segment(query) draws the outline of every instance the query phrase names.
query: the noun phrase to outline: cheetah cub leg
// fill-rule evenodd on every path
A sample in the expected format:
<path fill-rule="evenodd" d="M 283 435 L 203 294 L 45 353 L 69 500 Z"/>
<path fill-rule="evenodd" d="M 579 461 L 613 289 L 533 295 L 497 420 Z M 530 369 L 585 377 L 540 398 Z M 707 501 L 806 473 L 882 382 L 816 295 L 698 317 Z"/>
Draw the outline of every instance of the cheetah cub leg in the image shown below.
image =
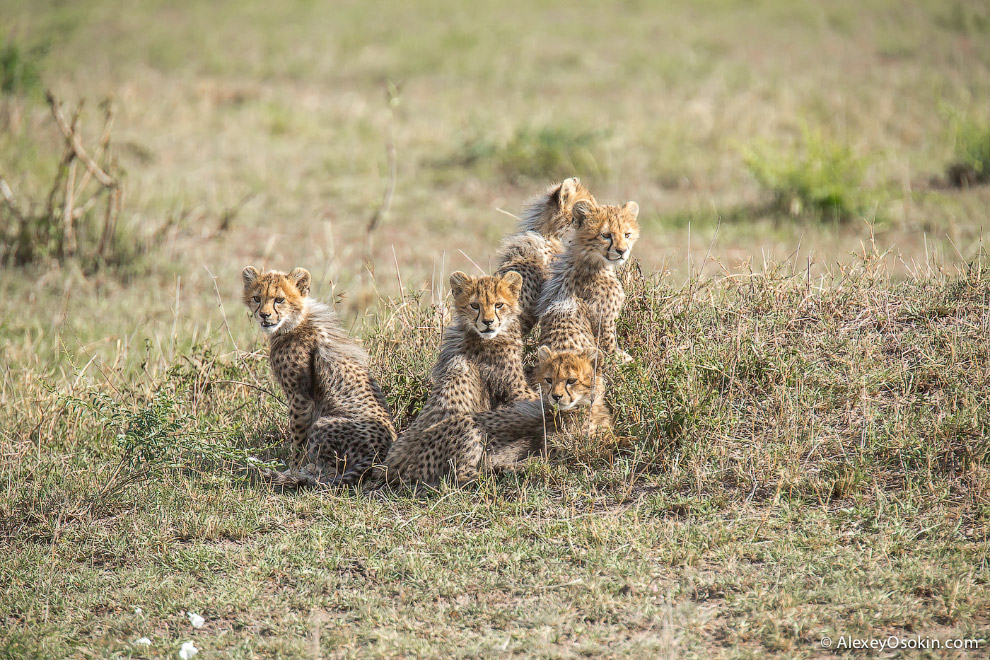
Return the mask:
<path fill-rule="evenodd" d="M 310 399 L 304 396 L 294 395 L 289 402 L 289 431 L 290 451 L 290 467 L 299 468 L 306 463 L 309 435 L 309 431 L 316 415 L 315 403 Z"/>
<path fill-rule="evenodd" d="M 472 425 L 464 429 L 464 433 L 451 439 L 453 444 L 453 451 L 452 470 L 457 484 L 463 484 L 477 479 L 479 475 L 484 453 L 483 439 L 481 430 Z"/>
<path fill-rule="evenodd" d="M 357 420 L 335 417 L 322 417 L 314 424 L 310 432 L 309 459 L 312 465 L 325 466 L 320 482 L 326 485 L 355 485 L 363 479 L 377 461 L 384 459 L 391 441 L 390 427 L 380 420 Z"/>
<path fill-rule="evenodd" d="M 613 320 L 608 323 L 602 334 L 602 347 L 606 353 L 614 355 L 618 359 L 620 363 L 625 364 L 631 363 L 634 359 L 631 355 L 618 347 L 616 322 Z"/>

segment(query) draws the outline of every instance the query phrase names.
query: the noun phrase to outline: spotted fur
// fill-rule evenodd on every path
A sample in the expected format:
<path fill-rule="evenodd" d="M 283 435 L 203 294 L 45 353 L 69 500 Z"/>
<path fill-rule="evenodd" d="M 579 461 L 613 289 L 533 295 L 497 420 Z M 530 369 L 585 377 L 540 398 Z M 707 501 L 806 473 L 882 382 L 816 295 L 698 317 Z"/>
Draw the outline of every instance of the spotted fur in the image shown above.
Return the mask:
<path fill-rule="evenodd" d="M 356 483 L 375 462 L 384 458 L 395 436 L 392 416 L 380 387 L 370 373 L 367 354 L 341 328 L 332 309 L 308 297 L 311 279 L 309 271 L 298 267 L 287 275 L 277 271 L 260 272 L 252 266 L 243 270 L 244 302 L 267 336 L 272 371 L 287 399 L 289 410 L 289 439 L 292 445 L 294 466 L 299 466 L 306 458 L 333 482 Z"/>
<path fill-rule="evenodd" d="M 491 409 L 532 395 L 522 370 L 522 340 L 518 322 L 518 300 L 522 279 L 518 273 L 510 272 L 500 276 L 471 277 L 459 271 L 449 276 L 454 305 L 454 321 L 444 332 L 439 358 L 431 374 L 432 386 L 425 407 L 412 425 L 416 428 L 426 427 L 452 414 Z"/>
<path fill-rule="evenodd" d="M 477 466 L 480 459 L 477 454 L 479 436 L 470 427 L 470 414 L 490 410 L 521 400 L 535 398 L 523 374 L 522 355 L 523 345 L 518 323 L 518 298 L 522 280 L 518 273 L 509 272 L 499 276 L 471 277 L 456 271 L 450 279 L 454 302 L 454 321 L 445 331 L 438 361 L 432 373 L 432 388 L 422 412 L 394 443 L 385 461 L 387 472 L 393 474 L 436 474 L 448 470 L 451 465 Z"/>
<path fill-rule="evenodd" d="M 616 339 L 616 323 L 625 299 L 625 292 L 614 270 L 626 262 L 639 235 L 638 215 L 639 207 L 634 201 L 621 206 L 594 206 L 585 202 L 579 202 L 573 206 L 574 233 L 564 253 L 553 262 L 551 276 L 544 286 L 539 307 L 541 318 L 540 344 L 555 350 L 581 350 L 592 345 L 587 335 L 590 330 L 595 345 L 610 354 L 614 353 L 627 360 L 632 358 L 618 350 Z"/>
<path fill-rule="evenodd" d="M 578 201 L 596 204 L 595 198 L 580 182 L 576 176 L 550 187 L 542 194 L 530 200 L 524 208 L 523 215 L 517 233 L 506 238 L 499 249 L 497 275 L 512 271 L 518 272 L 524 278 L 520 296 L 520 324 L 523 335 L 528 334 L 538 321 L 537 310 L 543 286 L 550 275 L 550 262 L 564 250 L 562 242 L 572 223 L 571 210 Z"/>
<path fill-rule="evenodd" d="M 597 351 L 557 352 L 541 347 L 538 352 L 539 362 L 536 373 L 542 398 L 519 401 L 498 409 L 453 415 L 432 425 L 401 436 L 386 461 L 386 478 L 389 483 L 420 483 L 435 484 L 448 476 L 461 483 L 476 478 L 480 473 L 498 469 L 510 469 L 519 465 L 529 457 L 546 452 L 548 444 L 562 433 L 596 434 L 610 429 L 611 418 L 604 401 L 604 381 L 596 371 Z M 394 451 L 404 441 L 415 442 L 423 451 Z"/>

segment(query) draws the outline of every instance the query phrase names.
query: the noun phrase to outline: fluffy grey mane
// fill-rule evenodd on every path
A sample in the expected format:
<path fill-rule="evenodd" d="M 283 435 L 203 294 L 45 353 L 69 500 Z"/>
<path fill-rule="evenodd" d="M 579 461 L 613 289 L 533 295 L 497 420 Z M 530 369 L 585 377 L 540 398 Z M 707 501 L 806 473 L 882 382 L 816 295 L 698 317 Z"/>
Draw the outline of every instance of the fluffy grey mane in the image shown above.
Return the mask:
<path fill-rule="evenodd" d="M 321 343 L 321 349 L 330 361 L 345 360 L 358 363 L 362 368 L 367 368 L 369 360 L 367 352 L 350 337 L 343 329 L 336 314 L 332 308 L 325 304 L 310 298 L 306 298 L 306 315 L 304 323 L 308 323 L 327 334 L 332 340 L 328 343 Z"/>
<path fill-rule="evenodd" d="M 528 230 L 521 233 L 509 236 L 504 239 L 497 253 L 499 263 L 503 263 L 511 259 L 520 258 L 528 258 L 536 254 L 541 255 L 547 263 L 554 252 L 549 240 L 534 230 Z"/>
<path fill-rule="evenodd" d="M 522 211 L 519 232 L 533 231 L 538 233 L 541 228 L 548 213 L 555 210 L 559 211 L 555 198 L 561 189 L 562 183 L 557 183 L 550 186 L 542 193 L 531 198 L 525 203 Z"/>
<path fill-rule="evenodd" d="M 573 270 L 575 255 L 569 249 L 551 262 L 551 269 L 550 278 L 544 283 L 537 309 L 539 315 L 543 316 L 554 303 L 563 303 L 574 298 L 573 293 L 570 289 L 567 274 Z"/>

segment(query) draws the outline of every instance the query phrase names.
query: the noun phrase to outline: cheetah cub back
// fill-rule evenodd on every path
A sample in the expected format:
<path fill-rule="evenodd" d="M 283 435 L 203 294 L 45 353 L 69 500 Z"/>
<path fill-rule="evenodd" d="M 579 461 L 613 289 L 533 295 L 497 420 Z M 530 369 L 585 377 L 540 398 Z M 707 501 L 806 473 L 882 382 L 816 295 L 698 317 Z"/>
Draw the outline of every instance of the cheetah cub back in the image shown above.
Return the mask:
<path fill-rule="evenodd" d="M 513 271 L 518 272 L 523 280 L 520 295 L 520 324 L 523 335 L 528 334 L 538 321 L 537 311 L 540 297 L 544 284 L 550 275 L 550 262 L 564 250 L 562 242 L 572 223 L 571 209 L 579 201 L 596 204 L 595 198 L 576 176 L 549 187 L 546 191 L 527 202 L 517 232 L 503 241 L 498 254 L 498 275 Z"/>
<path fill-rule="evenodd" d="M 289 410 L 289 438 L 293 451 L 293 464 L 298 467 L 306 457 L 320 475 L 315 481 L 352 484 L 360 480 L 373 463 L 384 458 L 395 436 L 392 416 L 380 387 L 370 372 L 367 353 L 342 330 L 332 309 L 308 296 L 311 282 L 310 272 L 300 267 L 287 274 L 276 271 L 261 272 L 250 266 L 242 271 L 244 303 L 267 337 L 272 371 L 286 397 Z M 282 475 L 284 486 L 294 483 L 290 475 Z M 297 485 L 308 482 L 302 477 Z"/>

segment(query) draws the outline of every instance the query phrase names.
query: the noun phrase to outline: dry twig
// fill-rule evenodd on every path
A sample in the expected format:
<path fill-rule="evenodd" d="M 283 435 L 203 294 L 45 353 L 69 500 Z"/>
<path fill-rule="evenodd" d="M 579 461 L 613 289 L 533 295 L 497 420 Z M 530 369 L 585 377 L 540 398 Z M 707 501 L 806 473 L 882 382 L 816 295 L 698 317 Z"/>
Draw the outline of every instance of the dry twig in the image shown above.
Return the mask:
<path fill-rule="evenodd" d="M 78 105 L 67 120 L 60 103 L 50 91 L 46 95 L 55 122 L 64 139 L 62 153 L 44 205 L 36 211 L 34 205 L 26 212 L 18 205 L 9 184 L 0 177 L 0 194 L 3 204 L 18 223 L 16 228 L 4 233 L 14 247 L 4 258 L 12 255 L 16 263 L 26 263 L 49 256 L 61 259 L 85 254 L 86 259 L 96 258 L 98 264 L 112 249 L 115 230 L 122 202 L 122 189 L 117 178 L 117 161 L 110 148 L 115 109 L 112 101 L 106 101 L 103 132 L 92 158 L 83 145 L 79 124 L 84 103 Z M 102 199 L 106 203 L 101 234 L 95 252 L 86 251 L 83 239 L 89 236 L 89 228 L 76 225 Z M 94 179 L 100 184 L 95 191 L 87 188 Z M 84 169 L 80 171 L 77 163 L 82 163 Z"/>
<path fill-rule="evenodd" d="M 25 217 L 17 203 L 12 191 L 4 178 L 0 174 L 0 196 L 4 198 L 5 205 L 19 222 L 24 223 Z"/>
<path fill-rule="evenodd" d="M 103 170 L 87 153 L 76 130 L 75 120 L 71 126 L 62 115 L 59 102 L 49 90 L 46 94 L 46 98 L 51 108 L 53 116 L 59 128 L 65 137 L 75 156 L 79 158 L 87 168 L 90 173 L 103 185 L 108 188 L 117 188 L 117 181 Z"/>

